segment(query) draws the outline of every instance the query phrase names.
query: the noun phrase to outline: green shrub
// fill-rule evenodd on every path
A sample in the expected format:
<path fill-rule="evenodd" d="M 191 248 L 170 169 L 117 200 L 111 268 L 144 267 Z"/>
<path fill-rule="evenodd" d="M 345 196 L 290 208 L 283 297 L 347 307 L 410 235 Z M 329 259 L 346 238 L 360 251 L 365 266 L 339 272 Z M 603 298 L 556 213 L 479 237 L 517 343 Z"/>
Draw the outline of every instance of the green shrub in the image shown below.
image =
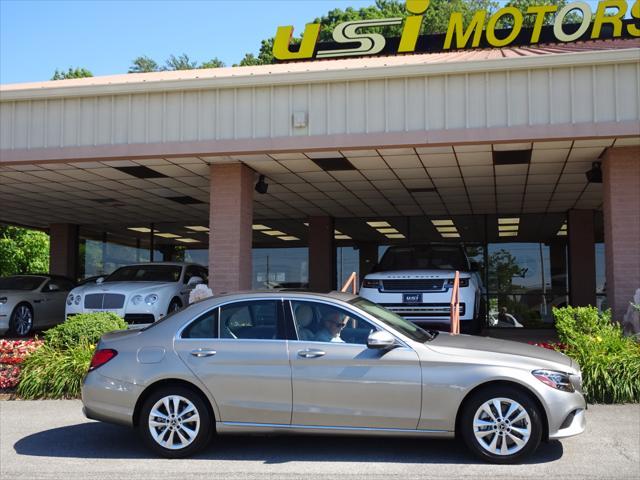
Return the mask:
<path fill-rule="evenodd" d="M 62 349 L 70 348 L 79 344 L 96 344 L 103 334 L 110 331 L 127 329 L 127 323 L 121 318 L 114 313 L 106 312 L 100 312 L 96 313 L 88 313 L 75 315 L 68 318 L 65 322 L 50 329 L 44 334 L 45 344 L 53 348 Z"/>
<path fill-rule="evenodd" d="M 600 313 L 596 307 L 565 307 L 553 310 L 560 342 L 566 345 L 565 353 L 579 363 L 582 371 L 584 395 L 589 402 L 612 403 L 640 402 L 640 345 L 632 339 L 624 336 L 620 325 L 611 321 L 611 311 Z"/>
<path fill-rule="evenodd" d="M 49 330 L 45 334 L 44 345 L 26 358 L 23 364 L 17 391 L 20 396 L 27 399 L 42 398 L 77 398 L 80 394 L 83 377 L 87 373 L 96 344 L 102 335 L 110 331 L 126 329 L 127 325 L 123 319 L 112 313 L 91 313 L 72 316 L 63 323 Z"/>
<path fill-rule="evenodd" d="M 24 360 L 23 367 L 17 392 L 24 399 L 47 398 L 79 398 L 83 377 L 87 372 L 94 350 L 94 345 L 80 344 L 64 350 L 56 349 L 46 344 Z"/>

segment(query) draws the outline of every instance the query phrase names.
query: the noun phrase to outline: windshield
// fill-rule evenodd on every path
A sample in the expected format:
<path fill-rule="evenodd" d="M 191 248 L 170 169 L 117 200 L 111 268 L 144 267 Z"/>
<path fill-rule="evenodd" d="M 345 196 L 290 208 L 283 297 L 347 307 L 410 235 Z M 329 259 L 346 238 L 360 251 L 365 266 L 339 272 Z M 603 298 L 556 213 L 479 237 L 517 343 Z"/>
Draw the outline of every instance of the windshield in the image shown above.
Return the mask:
<path fill-rule="evenodd" d="M 358 297 L 348 302 L 352 305 L 361 309 L 400 333 L 417 342 L 423 343 L 433 339 L 439 333 L 434 331 L 427 331 L 408 321 L 388 310 L 363 298 Z"/>
<path fill-rule="evenodd" d="M 138 281 L 145 282 L 177 282 L 180 278 L 181 271 L 182 267 L 169 265 L 134 265 L 120 268 L 107 277 L 104 282 Z"/>
<path fill-rule="evenodd" d="M 0 290 L 12 290 L 29 291 L 37 289 L 46 279 L 46 277 L 30 276 L 13 276 L 11 277 L 0 278 Z"/>
<path fill-rule="evenodd" d="M 469 268 L 466 257 L 461 248 L 457 246 L 439 245 L 416 245 L 418 246 L 398 247 L 392 247 L 388 248 L 381 260 L 375 271 L 418 270 L 436 269 L 439 270 L 451 270 L 468 271 Z"/>

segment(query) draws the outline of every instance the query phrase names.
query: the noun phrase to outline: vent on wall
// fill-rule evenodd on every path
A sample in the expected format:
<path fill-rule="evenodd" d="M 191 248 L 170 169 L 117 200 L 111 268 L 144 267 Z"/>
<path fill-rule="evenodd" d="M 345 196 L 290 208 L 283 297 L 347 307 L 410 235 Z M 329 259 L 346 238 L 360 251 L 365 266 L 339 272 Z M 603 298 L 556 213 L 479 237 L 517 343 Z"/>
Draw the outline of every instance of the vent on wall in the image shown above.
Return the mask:
<path fill-rule="evenodd" d="M 114 167 L 115 169 L 127 174 L 131 175 L 137 178 L 143 179 L 154 178 L 167 178 L 167 176 L 161 173 L 147 167 L 143 166 L 133 166 L 131 167 Z"/>

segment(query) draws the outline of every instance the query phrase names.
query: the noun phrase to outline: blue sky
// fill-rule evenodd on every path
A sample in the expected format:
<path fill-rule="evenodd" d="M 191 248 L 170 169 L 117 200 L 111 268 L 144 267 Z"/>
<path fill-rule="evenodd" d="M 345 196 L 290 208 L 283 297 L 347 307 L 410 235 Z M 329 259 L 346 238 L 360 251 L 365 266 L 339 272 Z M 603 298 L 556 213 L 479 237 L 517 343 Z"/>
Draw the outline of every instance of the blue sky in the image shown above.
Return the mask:
<path fill-rule="evenodd" d="M 0 84 L 48 80 L 56 69 L 66 69 L 70 67 L 85 67 L 97 75 L 126 73 L 133 59 L 141 55 L 147 55 L 161 64 L 172 54 L 187 53 L 191 59 L 202 62 L 217 56 L 228 65 L 236 63 L 248 52 L 257 53 L 261 40 L 273 36 L 278 25 L 293 24 L 299 32 L 306 23 L 334 8 L 361 7 L 372 4 L 374 0 L 139 0 L 134 1 L 118 0 L 0 0 Z M 588 1 L 592 6 L 598 2 Z"/>

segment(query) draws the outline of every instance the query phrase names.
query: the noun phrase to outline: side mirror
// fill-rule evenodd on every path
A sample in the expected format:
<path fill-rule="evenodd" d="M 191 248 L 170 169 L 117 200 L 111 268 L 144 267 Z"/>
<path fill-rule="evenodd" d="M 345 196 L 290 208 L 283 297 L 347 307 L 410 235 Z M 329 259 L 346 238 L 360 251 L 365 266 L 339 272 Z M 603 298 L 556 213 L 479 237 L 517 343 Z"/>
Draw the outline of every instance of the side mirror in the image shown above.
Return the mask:
<path fill-rule="evenodd" d="M 201 277 L 197 276 L 192 276 L 188 281 L 187 285 L 190 286 L 196 286 L 196 285 L 204 283 L 203 279 Z"/>
<path fill-rule="evenodd" d="M 105 278 L 104 277 L 100 277 L 95 280 L 96 285 L 97 284 L 100 284 L 104 282 Z"/>
<path fill-rule="evenodd" d="M 396 345 L 396 341 L 394 337 L 389 333 L 385 331 L 374 331 L 369 334 L 367 341 L 368 348 L 377 349 L 386 349 L 394 347 Z"/>

